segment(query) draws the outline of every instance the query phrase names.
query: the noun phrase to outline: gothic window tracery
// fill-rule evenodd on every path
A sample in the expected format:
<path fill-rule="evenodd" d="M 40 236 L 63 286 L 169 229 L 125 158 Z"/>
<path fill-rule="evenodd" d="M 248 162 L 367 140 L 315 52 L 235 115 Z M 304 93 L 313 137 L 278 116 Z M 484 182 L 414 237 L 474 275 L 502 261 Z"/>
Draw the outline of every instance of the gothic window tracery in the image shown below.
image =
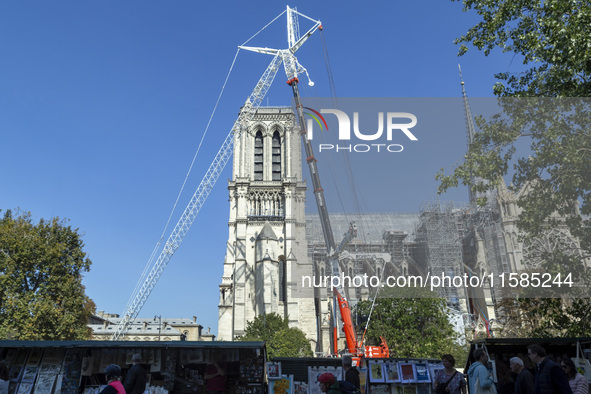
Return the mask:
<path fill-rule="evenodd" d="M 264 145 L 262 131 L 258 130 L 255 136 L 254 145 L 254 181 L 263 181 L 263 157 Z"/>
<path fill-rule="evenodd" d="M 281 138 L 278 131 L 274 131 L 272 139 L 272 181 L 281 181 Z"/>
<path fill-rule="evenodd" d="M 249 216 L 272 217 L 285 217 L 284 202 L 284 196 L 279 190 L 253 190 L 248 194 L 249 210 Z"/>
<path fill-rule="evenodd" d="M 557 250 L 560 250 L 570 255 L 579 254 L 579 249 L 575 240 L 566 230 L 554 228 L 543 235 L 525 244 L 523 248 L 524 257 L 524 261 L 527 266 L 531 268 L 540 268 L 544 260 L 546 254 L 551 253 Z"/>

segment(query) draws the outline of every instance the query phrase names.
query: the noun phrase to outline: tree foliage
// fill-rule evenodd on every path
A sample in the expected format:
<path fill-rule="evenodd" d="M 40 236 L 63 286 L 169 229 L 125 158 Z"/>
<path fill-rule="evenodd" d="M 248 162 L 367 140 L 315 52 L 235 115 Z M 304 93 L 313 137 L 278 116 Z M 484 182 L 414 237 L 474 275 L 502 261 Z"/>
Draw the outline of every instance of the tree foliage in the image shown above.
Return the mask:
<path fill-rule="evenodd" d="M 248 322 L 244 335 L 238 339 L 242 341 L 262 341 L 266 342 L 267 354 L 270 359 L 277 357 L 308 357 L 313 356 L 310 344 L 305 335 L 300 329 L 293 327 L 289 328 L 288 320 L 275 313 L 258 315 L 254 320 Z"/>
<path fill-rule="evenodd" d="M 460 45 L 459 56 L 467 52 L 469 43 L 488 56 L 496 49 L 514 54 L 514 59 L 522 62 L 523 72 L 500 72 L 494 75 L 498 80 L 493 89 L 502 111 L 486 119 L 477 116 L 478 131 L 463 162 L 449 175 L 442 169 L 437 176 L 440 193 L 461 183 L 479 192 L 497 187 L 505 176 L 512 176 L 512 191 L 517 194 L 520 211 L 517 225 L 526 244 L 560 226 L 565 226 L 578 240 L 581 250 L 574 254 L 564 250 L 550 251 L 543 256 L 542 269 L 554 272 L 574 272 L 581 289 L 589 287 L 589 273 L 584 261 L 591 253 L 591 140 L 590 126 L 591 100 L 581 98 L 591 96 L 591 3 L 585 0 L 553 0 L 545 1 L 523 0 L 462 0 L 465 11 L 475 10 L 482 19 L 455 42 Z M 582 330 L 581 319 L 591 307 L 589 298 L 570 299 L 559 294 L 545 295 L 552 298 L 530 298 L 525 293 L 523 297 L 504 300 L 499 306 L 502 317 L 501 326 L 506 335 L 529 336 L 577 335 L 589 331 Z M 478 178 L 489 182 L 474 183 Z"/>
<path fill-rule="evenodd" d="M 460 56 L 467 51 L 466 43 L 470 43 L 488 56 L 494 48 L 514 54 L 522 59 L 526 72 L 512 74 L 507 72 L 495 74 L 499 81 L 493 89 L 496 95 L 502 97 L 538 97 L 538 99 L 499 100 L 502 111 L 489 119 L 477 118 L 478 131 L 463 162 L 448 176 L 442 168 L 437 177 L 440 181 L 439 193 L 461 182 L 478 192 L 488 187 L 473 184 L 473 180 L 478 178 L 490 181 L 488 188 L 496 187 L 511 171 L 514 191 L 518 192 L 527 186 L 527 192 L 520 194 L 518 204 L 523 211 L 517 224 L 527 234 L 534 237 L 555 224 L 555 214 L 567 219 L 567 224 L 571 233 L 580 239 L 583 250 L 591 251 L 591 220 L 581 218 L 580 213 L 591 216 L 591 152 L 590 113 L 591 101 L 587 99 L 547 99 L 561 97 L 591 97 L 591 2 L 577 0 L 523 1 L 501 0 L 463 0 L 465 10 L 475 10 L 483 19 L 455 42 L 461 43 Z M 530 146 L 518 145 L 517 141 L 523 141 Z"/>
<path fill-rule="evenodd" d="M 586 0 L 551 0 L 547 1 L 533 0 L 462 0 L 465 10 L 475 10 L 481 17 L 481 21 L 469 29 L 467 33 L 455 41 L 461 45 L 459 54 L 463 55 L 468 49 L 466 43 L 471 44 L 488 56 L 494 48 L 513 53 L 525 65 L 525 71 L 521 73 L 502 72 L 495 75 L 499 80 L 494 89 L 496 95 L 532 97 L 536 96 L 551 97 L 591 97 L 591 35 L 589 29 L 591 25 L 591 3 Z"/>
<path fill-rule="evenodd" d="M 587 299 L 575 298 L 564 299 L 558 298 L 504 298 L 497 306 L 499 318 L 495 332 L 498 337 L 517 338 L 568 337 L 589 337 L 591 333 L 589 322 L 591 318 L 591 310 Z"/>
<path fill-rule="evenodd" d="M 449 353 L 454 355 L 459 364 L 465 359 L 466 350 L 458 343 L 458 335 L 454 330 L 447 314 L 448 308 L 444 299 L 438 297 L 433 293 L 424 291 L 419 294 L 410 294 L 411 299 L 404 294 L 388 294 L 376 299 L 371 318 L 365 337 L 365 344 L 379 345 L 381 336 L 385 338 L 389 348 L 391 357 L 439 358 L 443 354 Z M 357 304 L 355 311 L 361 323 L 357 326 L 365 326 L 372 306 L 372 301 L 368 300 Z M 414 292 L 420 291 L 414 288 Z"/>
<path fill-rule="evenodd" d="M 55 218 L 48 220 L 41 219 L 38 223 L 34 224 L 30 213 L 13 212 L 8 209 L 0 220 L 0 338 L 5 339 L 30 340 L 65 340 L 88 339 L 90 334 L 87 324 L 89 315 L 94 312 L 95 304 L 85 295 L 85 289 L 81 282 L 83 272 L 88 272 L 91 264 L 83 249 L 84 244 L 77 230 L 67 226 L 65 221 Z"/>

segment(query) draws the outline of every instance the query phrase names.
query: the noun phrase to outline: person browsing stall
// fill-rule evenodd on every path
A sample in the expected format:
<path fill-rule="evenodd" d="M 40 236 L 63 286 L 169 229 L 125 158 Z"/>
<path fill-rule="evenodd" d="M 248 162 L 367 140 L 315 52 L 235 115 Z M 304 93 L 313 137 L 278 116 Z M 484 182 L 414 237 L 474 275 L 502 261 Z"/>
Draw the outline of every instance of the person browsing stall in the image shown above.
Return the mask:
<path fill-rule="evenodd" d="M 437 371 L 434 378 L 435 389 L 437 394 L 466 394 L 466 388 L 467 384 L 464 376 L 455 369 L 455 358 L 450 354 L 444 354 L 440 358 L 445 369 Z"/>

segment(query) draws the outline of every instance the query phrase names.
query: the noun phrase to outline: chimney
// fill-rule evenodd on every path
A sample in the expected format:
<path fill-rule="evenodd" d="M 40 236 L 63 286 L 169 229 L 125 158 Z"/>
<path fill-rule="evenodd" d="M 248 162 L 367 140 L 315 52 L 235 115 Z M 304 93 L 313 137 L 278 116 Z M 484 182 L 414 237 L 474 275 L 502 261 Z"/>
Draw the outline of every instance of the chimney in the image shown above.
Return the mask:
<path fill-rule="evenodd" d="M 192 316 L 193 320 L 193 322 L 196 322 L 196 316 Z"/>

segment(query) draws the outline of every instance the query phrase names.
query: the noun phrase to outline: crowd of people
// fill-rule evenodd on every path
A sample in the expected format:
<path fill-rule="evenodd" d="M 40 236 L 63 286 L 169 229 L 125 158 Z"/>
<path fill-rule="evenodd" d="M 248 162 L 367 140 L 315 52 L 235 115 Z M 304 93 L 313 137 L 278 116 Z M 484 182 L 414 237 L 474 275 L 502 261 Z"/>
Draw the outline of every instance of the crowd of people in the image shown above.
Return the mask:
<path fill-rule="evenodd" d="M 480 348 L 474 350 L 473 355 L 474 361 L 469 368 L 466 377 L 455 368 L 455 358 L 450 354 L 446 354 L 441 357 L 443 368 L 437 372 L 433 378 L 433 383 L 437 394 L 467 394 L 466 389 L 471 394 L 589 394 L 589 383 L 585 376 L 578 372 L 574 362 L 569 358 L 565 358 L 556 362 L 549 359 L 544 348 L 536 344 L 528 346 L 527 356 L 535 370 L 533 374 L 525 366 L 524 358 L 516 357 L 510 358 L 510 371 L 503 372 L 503 379 L 499 378 L 497 383 L 494 382 L 492 370 L 488 368 L 489 361 L 488 355 L 484 349 Z M 319 376 L 318 381 L 322 392 L 332 394 L 341 393 L 343 382 L 339 382 L 333 374 L 325 373 Z M 343 356 L 343 368 L 345 372 L 345 381 L 359 389 L 359 371 L 353 366 L 351 357 Z M 510 377 L 511 371 L 514 376 Z"/>
<path fill-rule="evenodd" d="M 471 364 L 467 374 L 470 394 L 589 394 L 589 382 L 577 369 L 573 361 L 569 358 L 553 361 L 547 356 L 546 351 L 542 346 L 534 344 L 527 347 L 527 355 L 534 370 L 533 374 L 525 366 L 525 360 L 519 357 L 512 357 L 509 362 L 510 371 L 498 370 L 498 382 L 494 383 L 492 371 L 488 367 L 488 354 L 481 348 L 475 349 L 473 356 L 475 362 Z M 453 391 L 456 387 L 448 387 L 450 394 L 456 394 L 460 391 Z M 436 384 L 442 384 L 443 378 L 436 378 Z M 514 378 L 511 377 L 510 372 L 514 373 Z"/>

